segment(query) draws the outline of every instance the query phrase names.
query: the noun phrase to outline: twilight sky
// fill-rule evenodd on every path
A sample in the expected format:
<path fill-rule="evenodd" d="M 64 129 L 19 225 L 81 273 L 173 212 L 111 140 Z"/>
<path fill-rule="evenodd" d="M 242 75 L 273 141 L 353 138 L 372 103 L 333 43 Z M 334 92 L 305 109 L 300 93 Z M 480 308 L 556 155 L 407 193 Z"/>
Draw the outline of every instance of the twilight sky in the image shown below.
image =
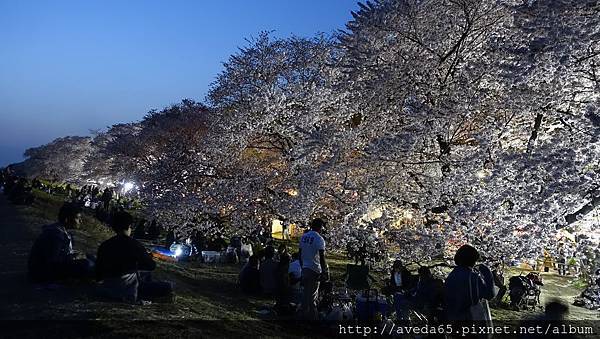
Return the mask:
<path fill-rule="evenodd" d="M 139 120 L 152 108 L 161 108 L 184 98 L 203 99 L 211 82 L 229 55 L 245 44 L 244 38 L 255 36 L 262 30 L 274 30 L 276 36 L 310 36 L 318 32 L 329 32 L 342 28 L 351 17 L 350 11 L 357 7 L 354 0 L 188 0 L 140 0 L 66 1 L 0 0 L 0 167 L 22 160 L 24 149 L 46 143 L 57 137 L 69 135 L 88 135 L 90 129 L 101 129 L 115 123 Z"/>

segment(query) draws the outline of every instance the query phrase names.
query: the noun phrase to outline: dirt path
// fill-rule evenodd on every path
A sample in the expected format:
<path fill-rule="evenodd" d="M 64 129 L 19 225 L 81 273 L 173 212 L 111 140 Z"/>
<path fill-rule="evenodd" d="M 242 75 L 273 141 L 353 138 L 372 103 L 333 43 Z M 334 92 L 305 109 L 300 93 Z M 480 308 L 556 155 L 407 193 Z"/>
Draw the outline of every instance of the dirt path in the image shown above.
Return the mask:
<path fill-rule="evenodd" d="M 580 295 L 581 291 L 571 285 L 571 279 L 561 276 L 555 273 L 542 273 L 542 275 L 545 285 L 542 291 L 541 298 L 542 303 L 545 303 L 553 299 L 558 299 L 570 305 L 572 305 L 574 298 Z M 600 320 L 600 311 L 592 311 L 582 307 L 570 306 L 570 311 L 569 318 L 575 320 Z"/>
<path fill-rule="evenodd" d="M 557 300 L 569 306 L 569 310 L 568 319 L 573 320 L 591 320 L 595 321 L 600 320 L 600 312 L 590 310 L 580 307 L 572 306 L 575 297 L 580 295 L 581 291 L 576 288 L 572 285 L 572 278 L 568 277 L 560 276 L 554 273 L 542 273 L 544 284 L 540 298 L 540 305 L 534 310 L 522 311 L 516 311 L 502 308 L 492 309 L 492 314 L 494 319 L 504 320 L 508 321 L 540 317 L 543 312 L 543 305 L 553 300 Z"/>
<path fill-rule="evenodd" d="M 42 224 L 44 220 L 32 216 L 27 221 L 21 214 L 16 213 L 16 209 L 24 208 L 11 205 L 6 199 L 4 195 L 0 195 L 0 284 L 3 288 L 0 291 L 0 299 L 2 302 L 0 305 L 0 317 L 3 319 L 12 319 L 18 313 L 19 305 L 28 302 L 34 291 L 27 283 L 25 276 L 26 274 L 27 256 L 32 243 L 37 234 L 29 224 Z"/>

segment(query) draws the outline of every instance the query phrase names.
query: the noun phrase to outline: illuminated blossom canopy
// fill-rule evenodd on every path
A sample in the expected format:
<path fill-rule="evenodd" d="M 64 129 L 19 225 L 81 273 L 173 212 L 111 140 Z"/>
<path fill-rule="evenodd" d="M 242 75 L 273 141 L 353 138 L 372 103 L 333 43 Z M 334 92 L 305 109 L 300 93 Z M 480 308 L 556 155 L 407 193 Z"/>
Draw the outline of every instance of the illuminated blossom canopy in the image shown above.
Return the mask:
<path fill-rule="evenodd" d="M 147 211 L 185 233 L 197 228 L 207 232 L 248 233 L 276 218 L 303 225 L 311 218 L 319 215 L 329 220 L 329 242 L 354 254 L 364 250 L 372 260 L 389 255 L 421 260 L 439 256 L 466 241 L 479 247 L 486 258 L 534 258 L 553 241 L 556 230 L 573 224 L 600 203 L 599 151 L 600 111 L 600 3 L 590 0 L 514 1 L 470 0 L 382 0 L 362 4 L 344 30 L 332 36 L 297 37 L 274 39 L 264 32 L 224 63 L 224 68 L 212 84 L 205 105 L 188 100 L 160 111 L 152 111 L 140 122 L 114 126 L 95 135 L 92 140 L 72 139 L 72 145 L 85 148 L 83 162 L 79 156 L 64 160 L 81 161 L 81 165 L 60 169 L 57 179 L 82 183 L 100 177 L 115 181 L 135 180 Z M 57 155 L 39 156 L 55 150 L 47 145 L 27 152 L 36 166 L 55 167 Z"/>

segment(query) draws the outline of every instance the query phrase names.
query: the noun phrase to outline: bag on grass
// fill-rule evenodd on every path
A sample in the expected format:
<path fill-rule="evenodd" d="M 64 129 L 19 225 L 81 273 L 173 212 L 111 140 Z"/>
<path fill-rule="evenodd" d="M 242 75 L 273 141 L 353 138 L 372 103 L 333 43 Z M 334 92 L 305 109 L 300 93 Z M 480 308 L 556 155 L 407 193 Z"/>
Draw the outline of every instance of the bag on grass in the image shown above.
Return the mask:
<path fill-rule="evenodd" d="M 384 296 L 380 296 L 376 289 L 367 289 L 357 296 L 356 301 L 356 315 L 359 321 L 369 322 L 375 320 L 378 314 L 383 317 L 387 316 L 388 310 L 388 305 L 387 301 Z"/>

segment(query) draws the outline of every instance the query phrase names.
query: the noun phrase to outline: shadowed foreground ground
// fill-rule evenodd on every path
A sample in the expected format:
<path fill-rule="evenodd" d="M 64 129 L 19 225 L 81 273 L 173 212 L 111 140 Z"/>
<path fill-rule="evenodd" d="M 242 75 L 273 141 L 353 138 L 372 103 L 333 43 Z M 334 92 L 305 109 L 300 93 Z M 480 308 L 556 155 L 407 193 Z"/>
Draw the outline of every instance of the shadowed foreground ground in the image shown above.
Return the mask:
<path fill-rule="evenodd" d="M 155 277 L 175 281 L 178 300 L 173 304 L 130 305 L 104 301 L 96 297 L 92 286 L 78 284 L 64 285 L 54 289 L 43 288 L 28 283 L 26 279 L 26 266 L 28 253 L 35 238 L 41 232 L 41 226 L 55 220 L 60 200 L 41 194 L 33 206 L 14 206 L 0 194 L 0 287 L 0 336 L 19 337 L 71 337 L 237 337 L 250 335 L 261 337 L 311 336 L 304 327 L 294 324 L 283 325 L 262 320 L 257 311 L 264 306 L 272 304 L 271 300 L 248 298 L 240 293 L 235 284 L 240 267 L 236 265 L 225 265 L 213 266 L 193 264 L 160 263 Z M 74 248 L 81 252 L 95 253 L 98 244 L 112 235 L 107 228 L 91 217 L 85 216 L 83 229 L 74 231 Z M 543 301 L 557 296 L 569 305 L 580 291 L 571 285 L 571 280 L 550 274 L 543 277 L 546 283 L 542 295 Z M 538 315 L 540 311 L 532 312 L 517 312 L 506 310 L 493 310 L 494 319 L 513 320 Z M 580 320 L 599 320 L 598 313 L 571 306 L 570 318 Z M 338 282 L 343 270 L 344 260 L 337 256 L 331 262 L 333 276 Z"/>
<path fill-rule="evenodd" d="M 281 331 L 280 326 L 260 319 L 257 311 L 263 306 L 271 304 L 269 300 L 248 298 L 239 293 L 235 285 L 239 266 L 195 266 L 160 262 L 155 277 L 175 281 L 178 298 L 174 304 L 129 305 L 104 301 L 96 297 L 93 287 L 79 284 L 64 285 L 54 289 L 48 289 L 28 283 L 26 279 L 26 266 L 28 253 L 34 240 L 41 230 L 41 226 L 55 220 L 57 202 L 39 199 L 32 207 L 12 205 L 0 194 L 0 303 L 0 320 L 20 320 L 2 324 L 24 329 L 18 337 L 41 334 L 31 329 L 32 326 L 43 327 L 45 335 L 68 336 L 72 327 L 74 336 L 86 328 L 91 328 L 88 334 L 95 336 L 142 336 L 153 337 L 182 336 L 187 337 L 240 335 L 250 333 L 266 336 L 280 336 L 286 333 Z M 74 248 L 81 252 L 95 253 L 98 244 L 112 235 L 105 227 L 86 215 L 84 229 L 74 231 Z M 64 320 L 98 320 L 93 322 L 64 322 Z M 5 326 L 0 326 L 0 334 L 4 333 Z M 53 320 L 39 322 L 30 320 Z"/>

